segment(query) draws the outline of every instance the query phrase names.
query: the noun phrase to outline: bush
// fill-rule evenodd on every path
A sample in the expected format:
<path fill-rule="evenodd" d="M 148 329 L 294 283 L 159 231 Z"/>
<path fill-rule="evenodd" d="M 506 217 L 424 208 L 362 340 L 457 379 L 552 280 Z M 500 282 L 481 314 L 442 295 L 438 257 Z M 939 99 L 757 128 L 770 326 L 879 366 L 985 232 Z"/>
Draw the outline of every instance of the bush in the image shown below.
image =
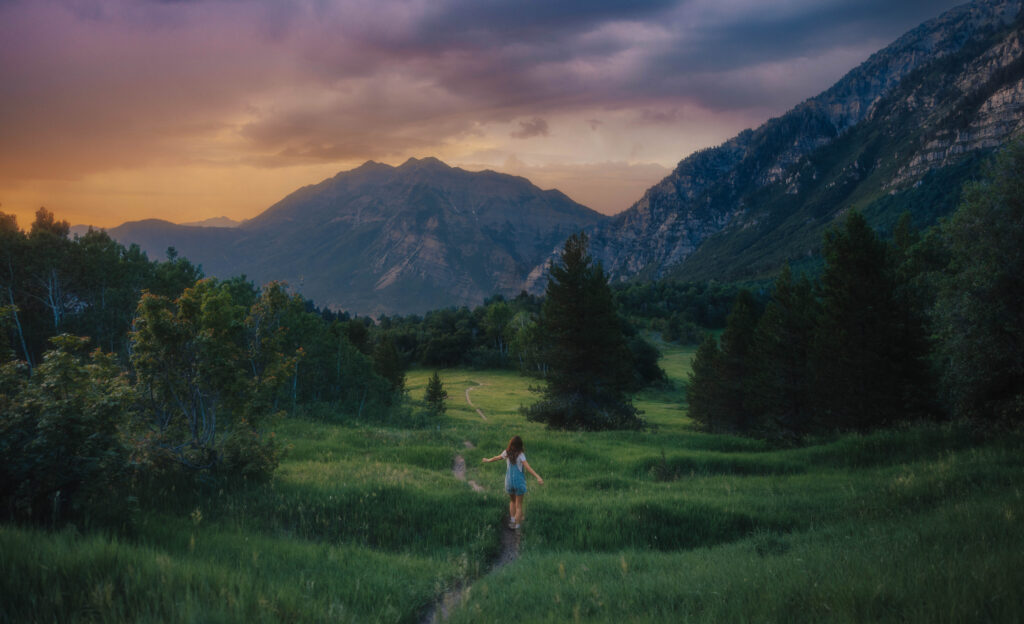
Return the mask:
<path fill-rule="evenodd" d="M 665 373 L 658 364 L 661 354 L 657 348 L 637 334 L 628 340 L 628 347 L 632 355 L 634 363 L 634 379 L 630 390 L 639 390 L 645 387 L 660 384 L 667 382 L 667 378 Z"/>
<path fill-rule="evenodd" d="M 617 397 L 594 397 L 590 395 L 574 394 L 572 395 L 549 396 L 537 403 L 520 409 L 529 421 L 546 423 L 550 428 L 557 429 L 598 431 L 611 429 L 630 430 L 638 430 L 644 428 L 645 422 L 638 416 L 642 413 L 626 400 L 617 400 Z"/>
<path fill-rule="evenodd" d="M 23 363 L 8 363 L 0 371 L 0 482 L 0 503 L 7 518 L 16 520 L 53 524 L 73 519 L 106 524 L 123 520 L 127 509 L 125 492 L 130 474 L 129 454 L 122 433 L 135 399 L 134 391 L 116 364 L 114 356 L 97 351 L 84 355 L 88 339 L 62 335 L 50 339 L 53 346 L 29 379 Z"/>
<path fill-rule="evenodd" d="M 280 459 L 280 447 L 273 432 L 268 435 L 261 435 L 243 422 L 242 426 L 231 429 L 223 440 L 221 459 L 218 469 L 229 475 L 250 479 L 267 479 L 277 467 Z"/>

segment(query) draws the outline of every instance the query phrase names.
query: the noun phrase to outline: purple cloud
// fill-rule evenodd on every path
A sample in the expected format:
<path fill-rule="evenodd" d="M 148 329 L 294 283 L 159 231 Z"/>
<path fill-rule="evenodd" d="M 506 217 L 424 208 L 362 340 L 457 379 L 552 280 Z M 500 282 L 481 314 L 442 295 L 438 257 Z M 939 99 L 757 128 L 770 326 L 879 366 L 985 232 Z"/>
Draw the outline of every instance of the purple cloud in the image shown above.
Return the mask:
<path fill-rule="evenodd" d="M 547 121 L 539 117 L 533 117 L 532 119 L 519 121 L 520 129 L 509 134 L 514 138 L 525 139 L 540 136 L 549 136 L 549 129 Z"/>

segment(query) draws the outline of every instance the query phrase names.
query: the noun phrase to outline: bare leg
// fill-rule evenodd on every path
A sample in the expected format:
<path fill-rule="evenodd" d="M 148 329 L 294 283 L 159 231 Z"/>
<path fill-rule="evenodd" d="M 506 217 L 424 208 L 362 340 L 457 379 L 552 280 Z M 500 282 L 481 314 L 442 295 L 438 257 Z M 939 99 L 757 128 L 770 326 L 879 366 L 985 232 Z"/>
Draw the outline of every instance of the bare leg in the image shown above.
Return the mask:
<path fill-rule="evenodd" d="M 510 499 L 509 508 L 509 518 L 516 518 L 517 509 L 516 506 L 516 495 L 512 494 L 509 494 Z"/>
<path fill-rule="evenodd" d="M 515 516 L 517 525 L 521 525 L 523 521 L 524 515 L 524 495 L 514 495 L 515 500 L 516 514 Z"/>

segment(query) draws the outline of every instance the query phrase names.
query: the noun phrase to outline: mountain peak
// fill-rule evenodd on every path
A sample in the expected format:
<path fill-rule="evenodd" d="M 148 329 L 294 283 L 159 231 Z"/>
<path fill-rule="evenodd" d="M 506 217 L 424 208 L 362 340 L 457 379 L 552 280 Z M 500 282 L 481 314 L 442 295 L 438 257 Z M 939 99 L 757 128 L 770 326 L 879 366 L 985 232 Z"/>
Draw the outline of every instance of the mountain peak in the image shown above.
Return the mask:
<path fill-rule="evenodd" d="M 434 157 L 426 157 L 419 159 L 411 157 L 397 168 L 401 170 L 439 169 L 446 170 L 453 168 L 442 161 Z"/>
<path fill-rule="evenodd" d="M 386 168 L 391 168 L 389 165 L 375 161 L 371 159 L 372 160 L 368 160 L 358 167 L 351 171 L 370 170 Z"/>

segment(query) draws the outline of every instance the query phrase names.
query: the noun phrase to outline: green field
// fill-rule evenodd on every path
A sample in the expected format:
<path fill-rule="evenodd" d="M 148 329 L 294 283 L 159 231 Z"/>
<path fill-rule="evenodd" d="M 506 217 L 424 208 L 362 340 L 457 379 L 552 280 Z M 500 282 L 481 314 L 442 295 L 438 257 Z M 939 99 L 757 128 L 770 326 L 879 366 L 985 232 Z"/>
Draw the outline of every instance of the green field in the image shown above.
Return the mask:
<path fill-rule="evenodd" d="M 510 372 L 449 370 L 440 372 L 449 396 L 448 414 L 423 428 L 407 430 L 346 422 L 344 418 L 297 418 L 282 422 L 275 433 L 291 447 L 271 483 L 226 488 L 165 483 L 144 495 L 132 532 L 118 535 L 0 527 L 0 621 L 267 621 L 416 622 L 447 587 L 466 585 L 465 602 L 450 615 L 453 622 L 690 621 L 820 622 L 825 621 L 1006 622 L 1024 621 L 1024 439 L 1018 434 L 983 434 L 961 426 L 922 426 L 901 431 L 824 439 L 798 448 L 778 449 L 754 440 L 696 432 L 686 417 L 681 390 L 646 391 L 635 399 L 651 426 L 646 432 L 562 433 L 523 421 L 516 408 L 533 400 L 528 380 Z M 507 509 L 501 463 L 481 465 L 479 459 L 499 453 L 516 432 L 524 438 L 530 464 L 545 478 L 545 486 L 530 479 L 519 560 L 492 572 Z M 693 351 L 668 348 L 662 365 L 677 384 L 685 377 Z M 451 473 L 456 454 L 465 457 L 468 477 L 486 488 L 479 494 Z M 418 404 L 430 372 L 420 369 L 408 377 L 411 400 Z"/>

